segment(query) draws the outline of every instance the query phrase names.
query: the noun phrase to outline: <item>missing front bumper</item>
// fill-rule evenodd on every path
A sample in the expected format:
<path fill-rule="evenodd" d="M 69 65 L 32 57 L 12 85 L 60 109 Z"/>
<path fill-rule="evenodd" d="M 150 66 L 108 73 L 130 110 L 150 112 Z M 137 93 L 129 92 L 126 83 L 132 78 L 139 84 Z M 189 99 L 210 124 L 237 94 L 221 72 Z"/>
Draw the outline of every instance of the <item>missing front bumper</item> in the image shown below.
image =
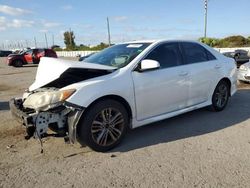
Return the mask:
<path fill-rule="evenodd" d="M 65 141 L 69 141 L 69 143 L 75 143 L 77 135 L 76 130 L 77 132 L 77 125 L 84 111 L 84 108 L 70 103 L 64 103 L 61 109 L 60 108 L 54 109 L 44 112 L 36 112 L 33 110 L 28 110 L 23 108 L 22 103 L 22 99 L 11 99 L 9 103 L 10 109 L 13 117 L 19 122 L 26 127 L 27 134 L 26 138 L 30 138 L 32 137 L 36 138 L 40 138 L 48 136 L 47 131 L 53 125 L 57 125 L 57 130 L 53 129 L 56 133 L 59 129 L 61 134 L 64 131 Z"/>

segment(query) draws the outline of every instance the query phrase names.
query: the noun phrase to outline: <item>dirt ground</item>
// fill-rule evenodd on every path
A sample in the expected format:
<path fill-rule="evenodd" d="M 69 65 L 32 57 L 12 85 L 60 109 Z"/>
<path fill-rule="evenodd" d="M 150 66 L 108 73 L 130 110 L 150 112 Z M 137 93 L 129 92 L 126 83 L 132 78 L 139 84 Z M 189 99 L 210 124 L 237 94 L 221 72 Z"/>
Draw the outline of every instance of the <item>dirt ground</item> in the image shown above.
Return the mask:
<path fill-rule="evenodd" d="M 23 91 L 33 82 L 37 66 L 18 68 L 8 67 L 2 58 L 0 62 L 0 188 L 5 187 L 61 187 L 158 187 L 226 187 L 250 187 L 250 85 L 241 85 L 236 95 L 232 97 L 226 109 L 222 112 L 216 113 L 202 109 L 130 131 L 120 145 L 112 151 L 105 153 L 99 153 L 92 151 L 88 148 L 82 148 L 78 145 L 70 145 L 64 144 L 63 138 L 50 137 L 44 140 L 44 153 L 40 154 L 40 143 L 35 139 L 25 140 L 23 127 L 13 120 L 9 111 L 8 102 L 10 98 L 22 95 Z"/>

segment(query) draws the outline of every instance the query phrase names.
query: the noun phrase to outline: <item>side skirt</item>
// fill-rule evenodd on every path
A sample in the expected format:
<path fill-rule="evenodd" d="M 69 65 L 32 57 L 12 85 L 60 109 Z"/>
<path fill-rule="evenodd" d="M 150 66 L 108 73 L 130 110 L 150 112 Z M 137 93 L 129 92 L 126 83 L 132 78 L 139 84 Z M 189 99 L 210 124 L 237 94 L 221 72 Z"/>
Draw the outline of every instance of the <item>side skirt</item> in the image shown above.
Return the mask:
<path fill-rule="evenodd" d="M 176 111 L 164 114 L 157 116 L 152 117 L 141 121 L 138 121 L 134 118 L 132 121 L 132 129 L 149 124 L 155 122 L 170 118 L 178 115 L 192 111 L 198 109 L 211 105 L 211 103 L 210 101 L 206 101 L 206 102 L 193 106 Z"/>

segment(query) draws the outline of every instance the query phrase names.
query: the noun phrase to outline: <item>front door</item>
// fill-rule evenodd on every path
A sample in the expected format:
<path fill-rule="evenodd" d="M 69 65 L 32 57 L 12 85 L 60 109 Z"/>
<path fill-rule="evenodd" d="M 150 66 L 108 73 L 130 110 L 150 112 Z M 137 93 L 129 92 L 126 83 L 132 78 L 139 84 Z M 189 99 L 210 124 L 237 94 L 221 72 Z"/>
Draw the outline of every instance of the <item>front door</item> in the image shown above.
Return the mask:
<path fill-rule="evenodd" d="M 132 74 L 134 86 L 136 105 L 137 119 L 138 121 L 171 112 L 173 112 L 186 107 L 187 105 L 188 90 L 189 84 L 189 73 L 185 70 L 185 66 L 181 66 L 182 64 L 182 58 L 180 54 L 179 47 L 179 43 L 165 43 L 160 45 L 150 52 L 144 59 L 150 59 L 158 61 L 160 64 L 160 69 L 147 71 L 143 72 L 133 71 Z"/>
<path fill-rule="evenodd" d="M 33 63 L 32 55 L 33 51 L 34 50 L 29 50 L 25 52 L 24 57 L 27 63 Z"/>

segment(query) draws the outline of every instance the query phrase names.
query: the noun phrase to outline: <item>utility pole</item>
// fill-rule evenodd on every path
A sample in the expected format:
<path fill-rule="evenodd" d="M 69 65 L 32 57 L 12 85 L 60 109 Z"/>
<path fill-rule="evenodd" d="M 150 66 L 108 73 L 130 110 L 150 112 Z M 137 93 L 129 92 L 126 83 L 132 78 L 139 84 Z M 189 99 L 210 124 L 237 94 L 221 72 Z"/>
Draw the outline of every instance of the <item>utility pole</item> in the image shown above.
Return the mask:
<path fill-rule="evenodd" d="M 205 0 L 205 21 L 204 19 L 205 23 L 205 24 L 204 28 L 205 26 L 204 31 L 204 38 L 208 37 L 207 36 L 207 16 L 208 4 L 208 0 Z"/>
<path fill-rule="evenodd" d="M 70 47 L 72 47 L 72 41 L 71 28 L 69 28 L 69 33 L 70 43 Z"/>
<path fill-rule="evenodd" d="M 54 47 L 54 34 L 52 32 L 52 44 Z"/>
<path fill-rule="evenodd" d="M 48 49 L 48 45 L 47 36 L 45 32 L 45 38 L 46 46 Z"/>
<path fill-rule="evenodd" d="M 36 36 L 35 38 L 34 36 L 34 40 L 35 48 L 37 48 Z"/>
<path fill-rule="evenodd" d="M 28 40 L 27 39 L 25 40 L 26 44 L 26 48 L 30 47 L 28 45 Z"/>
<path fill-rule="evenodd" d="M 108 36 L 108 42 L 109 46 L 111 46 L 111 42 L 110 31 L 109 18 L 107 16 L 107 22 Z"/>

